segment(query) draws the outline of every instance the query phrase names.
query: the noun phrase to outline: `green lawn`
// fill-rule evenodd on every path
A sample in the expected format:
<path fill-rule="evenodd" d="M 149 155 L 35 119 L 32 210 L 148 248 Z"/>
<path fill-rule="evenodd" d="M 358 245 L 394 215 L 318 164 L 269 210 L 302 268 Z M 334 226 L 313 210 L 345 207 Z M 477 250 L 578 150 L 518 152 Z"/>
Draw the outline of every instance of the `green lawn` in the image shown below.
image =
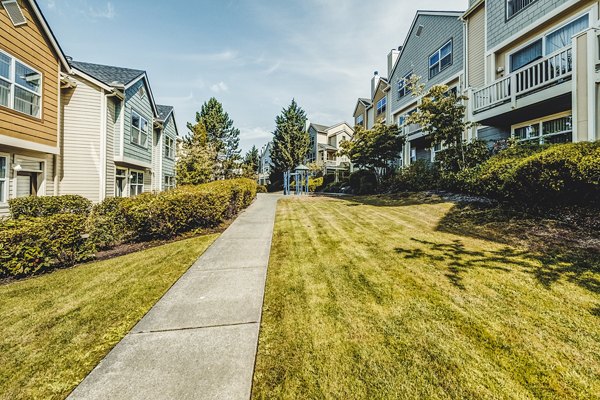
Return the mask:
<path fill-rule="evenodd" d="M 63 399 L 87 375 L 122 337 L 129 331 L 192 264 L 201 253 L 215 240 L 218 235 L 209 235 L 173 243 L 106 261 L 93 263 L 18 282 L 0 286 L 0 380 L 0 399 Z"/>
<path fill-rule="evenodd" d="M 279 205 L 268 276 L 253 392 L 254 399 L 409 399 L 600 398 L 600 250 L 598 233 L 581 231 L 550 221 L 491 208 L 461 206 L 431 198 L 383 198 L 333 199 L 323 198 L 285 199 Z"/>

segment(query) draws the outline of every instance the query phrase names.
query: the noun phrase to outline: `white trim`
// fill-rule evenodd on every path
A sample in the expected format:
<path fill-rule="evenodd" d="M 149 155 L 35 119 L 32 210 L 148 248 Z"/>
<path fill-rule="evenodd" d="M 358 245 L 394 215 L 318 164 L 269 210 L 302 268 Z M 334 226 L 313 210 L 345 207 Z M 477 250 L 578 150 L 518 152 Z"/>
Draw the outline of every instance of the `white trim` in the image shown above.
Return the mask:
<path fill-rule="evenodd" d="M 151 139 L 149 130 L 153 129 L 153 123 L 151 127 L 151 122 L 142 115 L 142 114 L 132 107 L 130 115 L 130 143 L 142 148 L 148 149 L 148 143 Z M 140 120 L 140 124 L 139 128 L 135 128 L 139 131 L 139 139 L 141 142 L 142 130 L 142 120 L 146 122 L 147 127 L 146 138 L 146 142 L 144 146 L 140 143 L 135 143 L 133 140 L 133 131 L 134 127 L 132 121 L 134 114 L 138 116 Z"/>
<path fill-rule="evenodd" d="M 43 112 L 44 92 L 43 88 L 44 82 L 44 77 L 42 72 L 8 52 L 0 49 L 0 52 L 10 58 L 10 63 L 9 70 L 10 74 L 9 78 L 0 77 L 0 80 L 7 82 L 10 86 L 9 104 L 3 107 L 7 108 L 20 114 L 40 120 L 43 120 Z M 15 87 L 25 91 L 35 96 L 39 97 L 39 108 L 38 115 L 33 115 L 20 111 L 15 108 Z M 36 73 L 40 76 L 39 90 L 40 89 L 39 93 L 27 88 L 16 82 L 16 64 L 18 63 Z"/>
<path fill-rule="evenodd" d="M 139 182 L 135 184 L 137 187 L 141 186 L 141 192 L 136 194 L 137 195 L 141 194 L 145 192 L 145 177 L 146 171 L 134 169 L 128 169 L 127 184 L 129 188 L 128 191 L 128 197 L 132 197 L 131 188 L 131 184 L 132 186 L 131 180 L 129 176 L 133 173 L 142 174 L 142 180 L 141 185 Z"/>
<path fill-rule="evenodd" d="M 15 138 L 7 136 L 0 134 L 1 144 L 7 146 L 46 153 L 60 155 L 60 148 L 36 143 L 22 139 Z"/>
<path fill-rule="evenodd" d="M 100 203 L 105 199 L 106 195 L 106 189 L 107 181 L 106 183 L 107 153 L 107 95 L 104 89 L 101 89 L 101 105 L 100 114 L 101 118 L 100 143 L 100 161 L 99 198 Z"/>
<path fill-rule="evenodd" d="M 596 29 L 587 29 L 587 54 L 589 59 L 587 63 L 587 77 L 588 97 L 587 101 L 588 113 L 588 141 L 595 141 L 595 134 L 597 126 L 597 97 L 595 77 L 596 71 L 596 64 L 600 42 L 596 33 Z M 593 25 L 590 20 L 590 26 L 594 26 Z M 579 140 L 574 137 L 573 140 Z"/>
<path fill-rule="evenodd" d="M 11 170 L 10 165 L 11 167 L 11 157 L 9 153 L 0 152 L 0 158 L 5 158 L 6 162 L 5 166 L 6 170 L 6 174 L 2 181 L 0 181 L 0 185 L 4 185 L 4 194 L 5 196 L 4 201 L 0 196 L 0 206 L 7 206 L 8 204 L 10 188 L 10 183 L 11 179 L 10 174 Z"/>
<path fill-rule="evenodd" d="M 107 91 L 112 91 L 114 90 L 111 86 L 107 85 L 91 76 L 73 66 L 72 71 L 72 75 L 82 78 Z"/>
<path fill-rule="evenodd" d="M 27 0 L 42 27 L 46 35 L 58 56 L 66 71 L 70 71 L 70 66 L 64 54 L 53 33 L 47 23 L 43 15 L 37 5 L 35 0 Z"/>
<path fill-rule="evenodd" d="M 554 18 L 573 6 L 580 2 L 582 0 L 572 0 L 562 5 L 547 13 L 541 18 L 535 21 L 535 24 L 531 24 L 522 29 L 515 34 L 506 39 L 500 43 L 491 48 L 486 50 L 486 56 L 493 54 L 499 51 L 508 46 L 521 37 L 527 36 L 527 33 L 533 30 L 539 26 Z M 598 6 L 592 6 L 593 9 Z M 487 47 L 487 41 L 486 43 L 486 49 Z M 486 25 L 487 27 L 487 20 Z"/>
<path fill-rule="evenodd" d="M 573 127 L 577 124 L 576 119 L 571 110 L 549 115 L 539 118 L 534 119 L 517 124 L 511 125 L 511 137 L 515 138 L 515 130 L 521 128 L 534 125 L 540 125 L 539 137 L 528 139 L 522 139 L 523 141 L 532 140 L 537 138 L 541 142 L 544 137 L 550 137 L 556 134 L 544 135 L 542 131 L 541 126 L 544 122 L 546 122 L 562 118 L 572 116 L 572 127 L 571 131 L 574 136 L 574 131 Z M 573 142 L 575 139 L 573 136 Z"/>
<path fill-rule="evenodd" d="M 134 159 L 128 157 L 118 156 L 114 158 L 114 162 L 117 163 L 127 164 L 130 165 L 145 169 L 150 170 L 152 169 L 152 165 L 148 163 Z"/>

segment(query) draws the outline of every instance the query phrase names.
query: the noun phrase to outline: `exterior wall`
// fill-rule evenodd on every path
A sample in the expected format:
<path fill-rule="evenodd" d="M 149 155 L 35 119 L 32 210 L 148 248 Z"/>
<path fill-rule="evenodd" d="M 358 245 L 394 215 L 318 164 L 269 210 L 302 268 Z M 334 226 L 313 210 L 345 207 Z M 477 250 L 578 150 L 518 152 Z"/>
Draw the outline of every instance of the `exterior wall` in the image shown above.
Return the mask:
<path fill-rule="evenodd" d="M 524 27 L 532 25 L 547 14 L 562 5 L 573 0 L 538 0 L 536 1 L 508 20 L 506 18 L 506 1 L 491 0 L 486 2 L 488 25 L 488 33 L 487 40 L 488 49 L 493 48 L 513 35 Z"/>
<path fill-rule="evenodd" d="M 398 82 L 410 73 L 421 77 L 421 83 L 426 84 L 426 89 L 438 84 L 442 83 L 463 72 L 464 61 L 463 40 L 464 32 L 463 23 L 455 16 L 420 15 L 417 19 L 415 26 L 423 25 L 423 32 L 420 37 L 416 37 L 416 28 L 410 33 L 393 73 L 389 80 L 391 87 L 390 94 L 391 100 L 388 105 L 393 115 L 400 109 L 404 108 L 410 103 L 414 101 L 414 97 L 410 95 L 399 97 L 398 92 Z M 450 40 L 453 39 L 453 64 L 429 80 L 429 56 Z"/>
<path fill-rule="evenodd" d="M 353 120 L 355 127 L 357 124 L 357 118 L 362 115 L 363 119 L 363 122 L 361 126 L 366 127 L 367 125 L 367 118 L 365 106 L 361 103 L 360 102 L 356 108 L 356 111 L 354 115 L 353 114 L 354 122 Z"/>
<path fill-rule="evenodd" d="M 58 135 L 59 81 L 60 64 L 58 56 L 49 45 L 42 28 L 37 21 L 29 5 L 23 1 L 19 2 L 28 24 L 17 27 L 13 25 L 4 9 L 0 7 L 0 48 L 11 56 L 27 64 L 42 74 L 42 106 L 40 118 L 32 117 L 4 107 L 0 107 L 0 141 L 2 136 L 6 136 L 56 148 Z"/>
<path fill-rule="evenodd" d="M 468 80 L 467 85 L 473 87 L 483 87 L 485 84 L 485 51 L 486 47 L 485 40 L 485 8 L 482 4 L 468 19 Z"/>
<path fill-rule="evenodd" d="M 379 101 L 387 96 L 387 93 L 382 90 L 382 89 L 385 85 L 381 83 L 377 85 L 377 89 L 374 96 L 373 101 L 373 107 L 375 118 L 375 123 L 379 123 L 386 118 L 387 114 L 387 110 L 389 110 L 389 104 L 387 104 L 386 108 L 386 112 L 384 112 L 379 115 L 377 115 L 377 104 Z"/>
<path fill-rule="evenodd" d="M 164 176 L 175 176 L 175 166 L 176 164 L 175 159 L 171 159 L 166 156 L 166 152 L 165 145 L 163 140 L 162 150 L 161 148 L 162 162 L 161 187 L 164 191 Z M 171 137 L 176 143 L 177 137 L 177 132 L 174 120 L 172 114 L 165 123 L 163 131 L 163 135 L 166 137 Z"/>
<path fill-rule="evenodd" d="M 161 163 L 163 160 L 163 135 L 160 129 L 155 128 L 153 131 L 153 144 L 152 167 L 152 191 L 161 191 L 163 186 L 162 180 Z"/>
<path fill-rule="evenodd" d="M 101 169 L 106 168 L 102 163 L 101 152 L 102 112 L 102 100 L 103 94 L 101 89 L 84 80 L 77 77 L 72 77 L 77 83 L 77 88 L 64 90 L 61 103 L 62 107 L 63 128 L 62 133 L 62 147 L 60 167 L 60 195 L 73 194 L 81 195 L 95 202 L 99 202 L 101 198 Z"/>
<path fill-rule="evenodd" d="M 375 124 L 375 107 L 373 106 L 367 110 L 367 121 L 366 125 L 367 129 L 372 129 Z"/>
<path fill-rule="evenodd" d="M 125 91 L 125 113 L 124 136 L 124 156 L 131 160 L 139 161 L 146 164 L 152 164 L 152 125 L 154 116 L 148 92 L 142 97 L 139 92 L 140 88 L 144 85 L 144 79 L 140 79 Z M 146 148 L 133 144 L 131 140 L 131 120 L 132 110 L 134 110 L 149 122 L 149 136 Z"/>
<path fill-rule="evenodd" d="M 55 177 L 57 165 L 56 160 L 57 156 L 45 153 L 27 150 L 6 146 L 0 144 L 0 156 L 7 156 L 7 184 L 6 182 L 7 195 L 6 200 L 16 197 L 15 186 L 16 188 L 17 173 L 12 167 L 15 165 L 20 165 L 25 169 L 31 168 L 35 164 L 39 162 L 43 162 L 43 172 L 38 175 L 38 186 L 39 188 L 38 195 L 42 196 L 45 195 L 51 196 L 56 194 L 56 188 L 57 180 Z M 9 211 L 8 202 L 0 202 L 0 217 L 8 216 Z"/>
<path fill-rule="evenodd" d="M 117 140 L 121 127 L 120 111 L 121 107 L 121 100 L 116 98 L 109 98 L 107 101 L 107 106 L 106 125 L 107 129 L 106 146 L 106 163 L 105 168 L 106 178 L 105 197 L 115 197 L 115 179 L 116 169 L 114 161 L 114 154 L 117 148 L 118 143 Z"/>

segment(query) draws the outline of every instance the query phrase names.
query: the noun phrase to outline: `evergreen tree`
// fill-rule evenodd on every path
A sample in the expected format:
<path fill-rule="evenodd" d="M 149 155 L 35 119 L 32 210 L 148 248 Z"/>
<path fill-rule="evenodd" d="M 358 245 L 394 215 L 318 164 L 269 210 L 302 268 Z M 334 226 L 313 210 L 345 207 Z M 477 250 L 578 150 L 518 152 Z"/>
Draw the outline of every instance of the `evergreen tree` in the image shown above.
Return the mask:
<path fill-rule="evenodd" d="M 280 173 L 288 170 L 292 170 L 304 161 L 310 147 L 310 141 L 309 136 L 305 129 L 307 118 L 304 110 L 298 106 L 299 105 L 293 100 L 288 108 L 282 110 L 282 113 L 276 117 L 276 128 L 273 134 L 273 143 L 271 153 L 271 157 L 275 173 Z"/>
<path fill-rule="evenodd" d="M 260 162 L 260 158 L 258 150 L 255 145 L 254 147 L 253 145 L 252 149 L 247 152 L 244 158 L 244 168 L 251 172 L 255 174 L 258 172 Z"/>

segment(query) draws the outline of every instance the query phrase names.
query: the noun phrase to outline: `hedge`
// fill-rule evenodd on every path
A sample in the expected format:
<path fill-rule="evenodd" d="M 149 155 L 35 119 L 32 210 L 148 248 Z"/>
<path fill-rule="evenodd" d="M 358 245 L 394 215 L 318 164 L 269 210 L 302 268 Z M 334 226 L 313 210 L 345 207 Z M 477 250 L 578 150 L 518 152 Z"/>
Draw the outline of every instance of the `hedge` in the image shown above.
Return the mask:
<path fill-rule="evenodd" d="M 73 214 L 58 214 L 46 217 L 28 218 L 4 221 L 0 227 L 0 276 L 11 276 L 20 277 L 50 269 L 57 266 L 69 266 L 94 258 L 95 250 L 93 243 L 85 238 L 86 224 L 86 216 Z"/>
<path fill-rule="evenodd" d="M 26 217 L 43 217 L 67 213 L 87 216 L 92 208 L 92 202 L 84 197 L 76 195 L 65 195 L 63 196 L 46 196 L 36 197 L 32 196 L 19 198 L 9 200 L 9 206 L 11 217 L 15 219 Z"/>
<path fill-rule="evenodd" d="M 233 217 L 250 204 L 256 196 L 257 186 L 255 181 L 248 179 L 235 179 L 226 181 L 218 181 L 196 186 L 185 186 L 169 191 L 156 194 L 146 193 L 135 197 L 117 200 L 109 199 L 94 207 L 89 222 L 91 239 L 101 248 L 109 247 L 125 241 L 139 241 L 171 238 L 179 234 L 197 229 L 214 227 Z"/>

